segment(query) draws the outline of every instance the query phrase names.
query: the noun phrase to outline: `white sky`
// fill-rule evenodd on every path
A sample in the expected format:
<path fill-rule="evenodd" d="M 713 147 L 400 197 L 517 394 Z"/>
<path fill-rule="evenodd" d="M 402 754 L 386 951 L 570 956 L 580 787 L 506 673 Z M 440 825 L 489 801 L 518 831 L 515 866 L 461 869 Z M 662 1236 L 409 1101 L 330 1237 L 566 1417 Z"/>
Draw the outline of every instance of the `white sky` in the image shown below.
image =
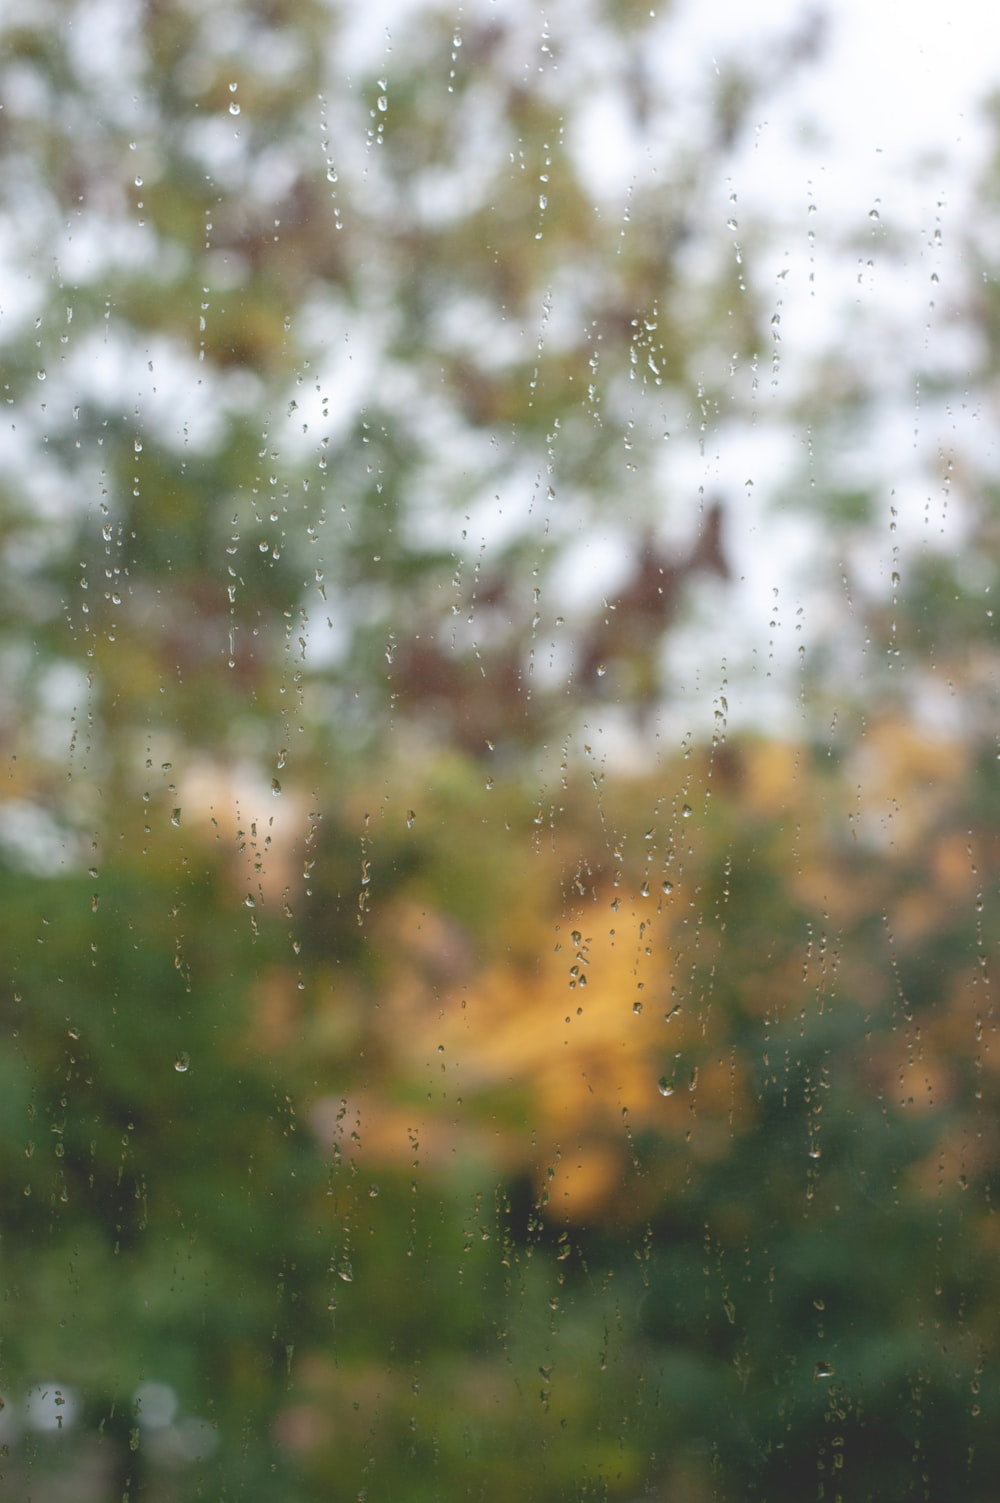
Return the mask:
<path fill-rule="evenodd" d="M 945 5 L 916 0 L 901 6 L 894 0 L 836 0 L 830 5 L 827 43 L 818 65 L 807 69 L 776 109 L 765 99 L 757 156 L 762 179 L 748 171 L 748 184 L 766 191 L 771 203 L 800 204 L 809 181 L 821 212 L 828 208 L 849 214 L 866 213 L 878 201 L 885 211 L 921 204 L 925 215 L 943 194 L 955 208 L 982 165 L 987 143 L 980 100 L 1000 83 L 1000 67 L 984 33 L 985 7 L 970 0 Z M 767 16 L 767 34 L 775 35 L 783 12 L 791 20 L 803 8 L 792 0 L 772 0 L 766 5 L 707 5 L 688 0 L 681 8 L 681 27 L 694 49 L 708 53 L 745 33 L 750 53 L 758 55 L 762 12 Z M 816 126 L 811 141 L 805 128 L 812 122 Z"/>
<path fill-rule="evenodd" d="M 975 362 L 967 318 L 957 332 L 950 311 L 968 295 L 963 241 L 974 225 L 976 185 L 985 168 L 990 142 L 981 103 L 1000 83 L 1000 66 L 984 32 L 984 7 L 975 0 L 900 5 L 896 0 L 833 0 L 824 8 L 828 23 L 820 58 L 761 99 L 752 141 L 724 184 L 715 185 L 720 236 L 727 220 L 778 222 L 788 235 L 776 242 L 775 309 L 781 316 L 781 369 L 775 393 L 778 402 L 794 396 L 797 370 L 807 370 L 824 348 L 837 351 L 853 340 L 887 399 L 874 444 L 844 458 L 863 484 L 877 480 L 885 499 L 885 535 L 867 559 L 868 583 L 883 581 L 888 596 L 893 546 L 938 546 L 959 534 L 961 514 L 943 492 L 927 495 L 935 458 L 979 423 L 975 438 L 980 462 L 998 461 L 990 425 L 979 422 L 981 396 L 973 392 L 967 413 L 947 417 L 916 400 L 912 377 L 920 366 L 963 372 Z M 679 691 L 674 724 L 681 730 L 709 715 L 726 664 L 735 668 L 734 636 L 762 669 L 734 695 L 730 688 L 731 721 L 797 715 L 787 687 L 798 647 L 830 635 L 829 606 L 807 584 L 816 535 L 798 514 L 775 514 L 768 506 L 808 438 L 780 424 L 752 435 L 722 431 L 703 457 L 675 452 L 675 484 L 727 497 L 730 545 L 743 576 L 737 587 L 709 593 L 699 621 L 670 638 L 671 681 Z M 811 9 L 799 0 L 744 3 L 681 0 L 670 16 L 668 49 L 657 61 L 675 91 L 694 97 L 711 82 L 711 63 L 743 58 L 766 75 L 769 54 L 781 65 L 781 42 Z M 593 139 L 604 143 L 608 174 L 619 173 L 630 146 L 604 117 Z M 631 169 L 640 181 L 644 171 L 632 141 Z M 899 511 L 896 532 L 889 533 L 890 502 Z M 845 254 L 845 237 L 858 248 Z"/>

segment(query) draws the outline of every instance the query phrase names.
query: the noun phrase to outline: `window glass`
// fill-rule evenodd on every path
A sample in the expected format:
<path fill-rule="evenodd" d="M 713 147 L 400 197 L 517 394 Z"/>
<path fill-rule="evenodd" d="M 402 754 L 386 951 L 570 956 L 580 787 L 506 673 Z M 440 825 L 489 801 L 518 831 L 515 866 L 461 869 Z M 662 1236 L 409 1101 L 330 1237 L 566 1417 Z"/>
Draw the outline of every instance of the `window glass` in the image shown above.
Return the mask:
<path fill-rule="evenodd" d="M 0 890 L 2 909 L 0 1474 L 11 1495 L 31 1499 L 390 1503 L 993 1498 L 998 1465 L 998 1080 L 992 982 L 1000 821 L 997 732 L 996 123 L 988 72 L 959 46 L 964 9 L 888 25 L 889 10 L 652 6 L 620 0 L 362 6 L 347 0 L 13 0 L 0 19 L 0 385 Z"/>

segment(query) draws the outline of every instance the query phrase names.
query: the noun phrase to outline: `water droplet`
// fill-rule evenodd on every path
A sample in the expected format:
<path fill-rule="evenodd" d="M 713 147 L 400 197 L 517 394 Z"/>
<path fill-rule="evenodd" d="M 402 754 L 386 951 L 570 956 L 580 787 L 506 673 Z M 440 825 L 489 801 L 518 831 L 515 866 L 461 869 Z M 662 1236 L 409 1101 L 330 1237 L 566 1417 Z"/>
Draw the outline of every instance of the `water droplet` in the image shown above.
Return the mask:
<path fill-rule="evenodd" d="M 661 1076 L 657 1084 L 658 1091 L 664 1097 L 669 1097 L 673 1095 L 675 1088 L 674 1083 L 665 1076 Z"/>
<path fill-rule="evenodd" d="M 187 1072 L 190 1066 L 190 1058 L 189 1054 L 185 1052 L 181 1052 L 176 1057 L 174 1063 L 175 1072 L 182 1073 Z"/>
<path fill-rule="evenodd" d="M 171 823 L 175 826 L 180 826 L 181 820 L 181 807 L 176 807 L 172 810 L 171 817 Z"/>
<path fill-rule="evenodd" d="M 346 1261 L 337 1270 L 339 1277 L 346 1282 L 353 1282 L 353 1269 L 351 1263 Z"/>
<path fill-rule="evenodd" d="M 819 1361 L 815 1364 L 814 1371 L 814 1379 L 819 1380 L 828 1379 L 834 1376 L 835 1369 L 832 1364 L 825 1361 Z"/>
<path fill-rule="evenodd" d="M 271 790 L 274 797 L 280 796 L 282 790 L 280 782 L 277 778 L 272 778 L 271 783 Z"/>
<path fill-rule="evenodd" d="M 670 894 L 674 888 L 673 882 L 666 878 L 661 884 L 662 890 L 664 894 Z"/>
<path fill-rule="evenodd" d="M 410 809 L 407 813 L 406 818 L 406 822 L 407 828 L 413 828 L 416 817 L 414 810 Z"/>
<path fill-rule="evenodd" d="M 685 804 L 682 808 L 681 813 L 683 818 L 689 818 L 692 813 L 691 805 Z"/>
<path fill-rule="evenodd" d="M 597 675 L 603 677 L 607 672 L 606 665 L 602 662 L 597 665 L 596 671 Z"/>

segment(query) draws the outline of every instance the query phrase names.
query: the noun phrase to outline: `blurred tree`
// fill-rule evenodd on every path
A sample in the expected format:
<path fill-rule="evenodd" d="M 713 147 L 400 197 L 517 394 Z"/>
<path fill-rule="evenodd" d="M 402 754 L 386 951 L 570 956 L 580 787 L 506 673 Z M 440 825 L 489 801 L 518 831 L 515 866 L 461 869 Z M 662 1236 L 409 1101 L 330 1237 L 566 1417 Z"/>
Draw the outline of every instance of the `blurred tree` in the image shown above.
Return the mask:
<path fill-rule="evenodd" d="M 79 3 L 12 8 L 0 23 L 4 256 L 17 295 L 0 322 L 10 429 L 0 463 L 0 736 L 9 777 L 0 811 L 6 1047 L 1 1069 L 6 1484 L 24 1496 L 191 1498 L 575 1499 L 992 1496 L 997 1465 L 996 1100 L 990 970 L 1000 807 L 992 717 L 996 483 L 968 455 L 934 453 L 926 470 L 968 522 L 961 548 L 899 536 L 878 474 L 859 481 L 842 457 L 877 412 L 879 371 L 863 339 L 815 362 L 788 405 L 811 434 L 797 512 L 824 509 L 814 598 L 828 609 L 800 672 L 801 730 L 731 734 L 725 668 L 708 731 L 665 753 L 655 741 L 671 640 L 693 591 L 741 576 L 730 497 L 709 501 L 676 477 L 677 434 L 699 447 L 754 417 L 778 317 L 758 273 L 768 227 L 732 229 L 716 211 L 765 82 L 742 57 L 723 60 L 693 132 L 657 72 L 674 20 L 622 2 L 454 17 L 425 4 L 381 27 L 347 4 Z M 608 188 L 591 143 L 611 120 L 619 140 L 655 154 L 655 171 Z M 601 745 L 620 719 L 639 724 L 642 768 L 626 771 Z M 779 55 L 808 68 L 819 36 L 808 17 Z M 988 317 L 980 374 L 997 364 Z M 737 657 L 742 623 L 719 611 Z"/>
<path fill-rule="evenodd" d="M 621 217 L 595 196 L 581 143 L 593 85 L 627 100 L 646 29 L 638 16 L 594 13 L 551 36 L 528 17 L 469 21 L 464 32 L 432 9 L 401 29 L 403 48 L 374 66 L 347 13 L 320 7 L 191 8 L 169 0 L 140 8 L 82 5 L 7 20 L 4 159 L 10 259 L 28 294 L 5 339 L 18 442 L 6 469 L 7 601 L 15 643 L 28 617 L 45 648 L 42 666 L 9 661 L 22 704 L 42 697 L 56 670 L 85 669 L 105 779 L 119 779 L 152 722 L 213 754 L 281 718 L 291 697 L 307 693 L 325 737 L 331 715 L 356 738 L 415 714 L 426 736 L 428 699 L 444 708 L 482 679 L 502 718 L 524 719 L 517 701 L 532 701 L 528 735 L 545 734 L 562 695 L 545 694 L 536 671 L 568 634 L 548 573 L 583 521 L 600 519 L 621 481 L 609 426 L 626 426 L 630 481 L 622 518 L 639 552 L 667 572 L 662 608 L 615 629 L 619 645 L 650 661 L 620 693 L 657 694 L 656 645 L 685 573 L 722 556 L 673 554 L 662 537 L 679 504 L 662 472 L 663 412 L 721 404 L 702 374 L 714 303 L 734 296 L 748 348 L 762 341 L 751 290 L 721 270 L 719 287 L 696 288 L 679 261 L 698 252 L 698 185 L 719 176 L 741 129 L 734 91 L 718 98 L 727 129 L 707 132 L 700 160 L 680 160 Z M 587 698 L 601 606 L 592 602 L 593 624 L 571 623 L 581 647 L 570 696 Z M 439 730 L 482 753 L 488 734 L 474 711 L 441 713 Z M 513 483 L 526 494 L 497 538 L 495 496 Z M 671 107 L 646 92 L 646 129 L 662 131 Z M 699 531 L 697 505 L 681 525 Z"/>

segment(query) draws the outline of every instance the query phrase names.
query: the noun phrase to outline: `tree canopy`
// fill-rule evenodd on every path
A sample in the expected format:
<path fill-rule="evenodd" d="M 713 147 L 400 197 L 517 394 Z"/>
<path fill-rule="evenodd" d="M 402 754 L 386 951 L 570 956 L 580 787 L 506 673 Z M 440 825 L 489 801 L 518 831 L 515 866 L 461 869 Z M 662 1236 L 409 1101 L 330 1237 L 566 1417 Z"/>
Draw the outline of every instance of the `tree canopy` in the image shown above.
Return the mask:
<path fill-rule="evenodd" d="M 455 8 L 413 0 L 384 20 L 348 3 L 72 0 L 12 8 L 0 22 L 0 219 L 10 296 L 0 311 L 7 435 L 0 457 L 0 876 L 3 972 L 0 1472 L 24 1497 L 106 1499 L 577 1501 L 992 1498 L 998 1462 L 997 1065 L 991 983 L 1000 826 L 993 587 L 1000 489 L 985 430 L 995 401 L 998 337 L 989 236 L 995 164 L 980 185 L 983 223 L 956 226 L 928 188 L 917 230 L 893 201 L 832 223 L 812 188 L 795 227 L 741 197 L 765 113 L 822 67 L 825 30 L 812 15 L 687 77 L 677 14 L 616 0 Z M 916 268 L 930 290 L 919 339 L 892 298 Z M 809 326 L 808 299 L 818 298 L 837 333 Z"/>

